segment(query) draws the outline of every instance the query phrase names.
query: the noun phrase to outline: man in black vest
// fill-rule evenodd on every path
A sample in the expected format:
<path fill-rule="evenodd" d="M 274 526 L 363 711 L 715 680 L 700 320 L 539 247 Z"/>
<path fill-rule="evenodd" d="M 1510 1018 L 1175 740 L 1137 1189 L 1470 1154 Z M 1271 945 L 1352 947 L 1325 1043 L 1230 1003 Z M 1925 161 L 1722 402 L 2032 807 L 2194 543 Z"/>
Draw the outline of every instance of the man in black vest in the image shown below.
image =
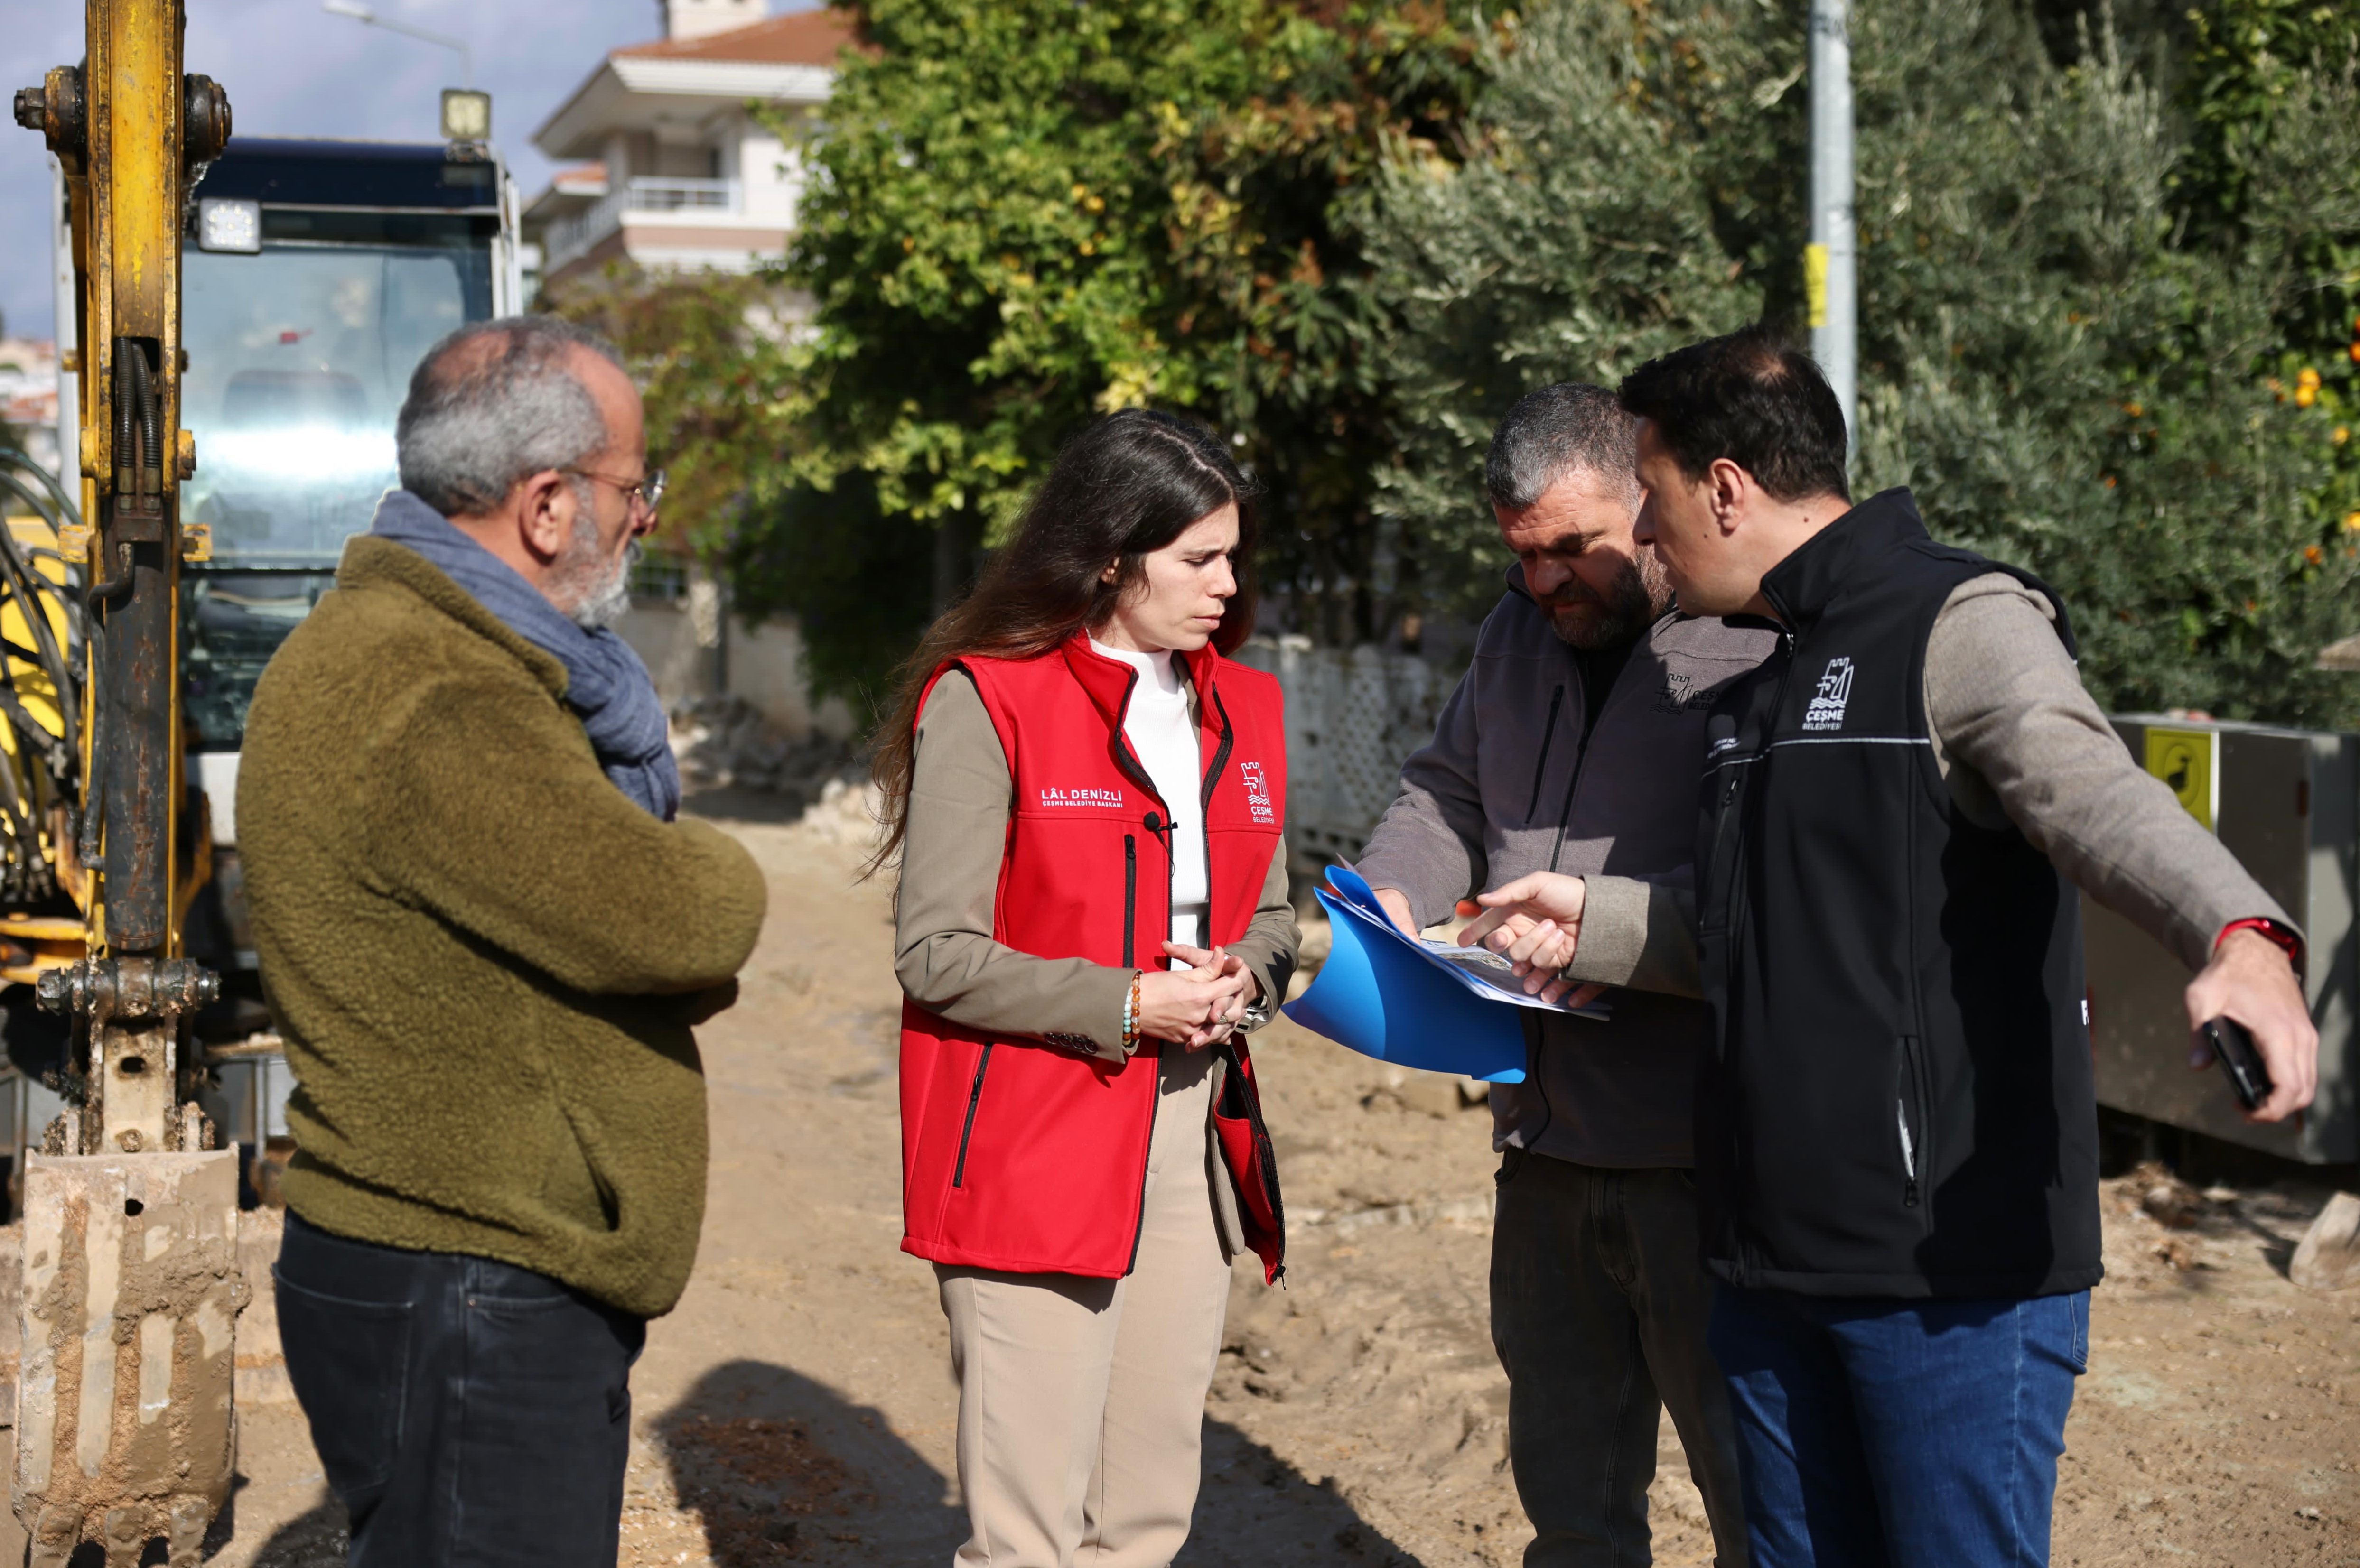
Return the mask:
<path fill-rule="evenodd" d="M 2094 1114 L 2077 902 L 2069 882 L 2139 924 L 2199 972 L 2186 992 L 2191 1027 L 2225 1015 L 2250 1029 L 2276 1087 L 2253 1117 L 2280 1120 L 2311 1099 L 2318 1044 L 2296 975 L 2301 934 L 2226 851 L 2134 763 L 2078 681 L 2065 606 L 2037 578 L 1930 539 L 1906 489 L 1849 502 L 1841 407 L 1809 359 L 1757 329 L 1693 345 L 1639 368 L 1620 390 L 1641 426 L 1642 539 L 1655 548 L 1687 611 L 1775 627 L 1779 649 L 1715 702 L 1709 723 L 1692 931 L 1717 1038 L 1699 1086 L 1697 1153 L 1706 1265 L 1720 1281 L 1710 1342 L 1731 1386 L 1755 1565 L 2045 1563 L 2056 1465 L 2075 1377 L 2086 1365 L 2088 1290 L 2102 1277 Z M 1631 941 L 1586 923 L 1579 880 L 1534 877 L 1485 897 L 1495 911 L 1470 930 L 1558 991 L 1588 979 L 1580 950 Z"/>

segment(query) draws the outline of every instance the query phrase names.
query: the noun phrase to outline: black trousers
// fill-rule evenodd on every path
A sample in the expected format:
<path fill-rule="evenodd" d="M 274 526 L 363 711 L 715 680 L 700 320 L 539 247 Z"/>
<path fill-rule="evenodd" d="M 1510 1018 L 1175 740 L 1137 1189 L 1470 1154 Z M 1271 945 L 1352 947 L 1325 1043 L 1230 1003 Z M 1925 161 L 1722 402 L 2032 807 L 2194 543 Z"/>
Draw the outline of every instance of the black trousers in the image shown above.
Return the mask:
<path fill-rule="evenodd" d="M 645 1342 L 645 1321 L 610 1309 L 549 1278 L 519 1268 L 463 1255 L 399 1250 L 345 1239 L 290 1215 L 275 1279 L 279 1324 L 289 1372 L 331 1487 L 350 1513 L 352 1568 L 611 1568 L 616 1560 L 629 1426 L 628 1371 Z"/>
<path fill-rule="evenodd" d="M 1685 1169 L 1598 1169 L 1510 1149 L 1500 1170 L 1491 1277 L 1493 1342 L 1510 1382 L 1509 1445 L 1513 1479 L 1536 1536 L 1524 1552 L 1524 1568 L 1642 1568 L 1653 1560 L 1646 1493 L 1655 1474 L 1659 1415 L 1668 1406 L 1713 1530 L 1720 1568 L 1746 1568 L 1747 1539 L 1729 1391 L 1707 1344 L 1713 1287 L 1699 1260 L 1698 1212 L 1692 1180 Z"/>

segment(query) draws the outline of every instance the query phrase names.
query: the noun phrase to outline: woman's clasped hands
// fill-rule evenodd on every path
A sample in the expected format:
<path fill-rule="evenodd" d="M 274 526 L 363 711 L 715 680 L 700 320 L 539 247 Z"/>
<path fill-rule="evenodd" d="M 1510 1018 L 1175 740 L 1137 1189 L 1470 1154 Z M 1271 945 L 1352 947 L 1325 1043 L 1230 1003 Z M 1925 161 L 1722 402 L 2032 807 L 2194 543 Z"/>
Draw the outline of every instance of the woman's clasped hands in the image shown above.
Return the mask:
<path fill-rule="evenodd" d="M 1167 942 L 1162 945 L 1165 953 L 1191 966 L 1184 970 L 1146 970 L 1140 976 L 1139 1037 L 1172 1040 L 1194 1051 L 1225 1040 L 1242 1028 L 1247 1010 L 1261 995 L 1260 983 L 1240 959 L 1218 947 L 1207 950 Z"/>

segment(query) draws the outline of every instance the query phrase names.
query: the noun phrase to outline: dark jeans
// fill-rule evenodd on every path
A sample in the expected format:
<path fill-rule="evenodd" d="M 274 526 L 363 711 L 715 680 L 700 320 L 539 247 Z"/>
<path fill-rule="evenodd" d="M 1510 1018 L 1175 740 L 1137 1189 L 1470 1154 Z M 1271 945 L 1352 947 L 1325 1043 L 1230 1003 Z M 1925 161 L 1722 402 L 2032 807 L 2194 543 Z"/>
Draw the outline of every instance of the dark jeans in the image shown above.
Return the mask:
<path fill-rule="evenodd" d="M 1727 1388 L 1706 1345 L 1713 1287 L 1701 1267 L 1697 1205 L 1690 1172 L 1677 1169 L 1604 1170 L 1511 1149 L 1500 1171 L 1491 1279 L 1492 1335 L 1510 1384 L 1509 1447 L 1519 1498 L 1536 1533 L 1524 1558 L 1525 1568 L 1641 1568 L 1652 1561 L 1646 1491 L 1655 1475 L 1660 1413 L 1668 1407 L 1706 1505 L 1722 1568 L 1745 1568 L 1745 1531 Z"/>
<path fill-rule="evenodd" d="M 1905 1301 L 1821 1298 L 1721 1286 L 1710 1329 L 1713 1348 L 1728 1377 L 1740 1441 L 1755 1568 L 1974 1568 L 2047 1564 L 2056 1472 L 2076 1377 L 2087 1367 L 2088 1292 L 2027 1299 Z"/>
<path fill-rule="evenodd" d="M 645 1323 L 527 1269 L 462 1255 L 405 1251 L 348 1240 L 290 1215 L 275 1276 L 277 1306 L 288 1369 L 331 1486 L 350 1513 L 352 1568 L 611 1568 L 616 1561 L 629 1424 L 628 1372 L 645 1340 Z"/>

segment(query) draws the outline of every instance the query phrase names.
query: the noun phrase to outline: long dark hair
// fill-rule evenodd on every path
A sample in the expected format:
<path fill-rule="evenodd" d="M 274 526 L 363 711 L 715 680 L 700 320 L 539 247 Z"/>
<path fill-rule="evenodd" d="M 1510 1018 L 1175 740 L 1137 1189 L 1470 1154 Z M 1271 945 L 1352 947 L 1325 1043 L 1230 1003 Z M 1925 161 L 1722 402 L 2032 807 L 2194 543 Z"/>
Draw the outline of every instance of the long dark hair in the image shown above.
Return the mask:
<path fill-rule="evenodd" d="M 1101 626 L 1143 576 L 1143 557 L 1168 545 L 1194 523 L 1228 504 L 1238 507 L 1237 591 L 1211 640 L 1220 653 L 1234 651 L 1251 632 L 1255 606 L 1249 569 L 1257 538 L 1256 489 L 1240 473 L 1215 435 L 1195 424 L 1159 410 L 1127 409 L 1100 419 L 1068 441 L 1025 507 L 1011 539 L 994 554 L 969 594 L 934 622 L 898 673 L 894 701 L 878 741 L 873 773 L 882 793 L 883 842 L 869 864 L 872 872 L 896 856 L 906 834 L 908 801 L 915 763 L 915 723 L 928 682 L 945 662 L 971 655 L 1022 659 L 1051 651 L 1078 630 Z M 1115 582 L 1102 580 L 1109 562 L 1120 561 Z"/>

